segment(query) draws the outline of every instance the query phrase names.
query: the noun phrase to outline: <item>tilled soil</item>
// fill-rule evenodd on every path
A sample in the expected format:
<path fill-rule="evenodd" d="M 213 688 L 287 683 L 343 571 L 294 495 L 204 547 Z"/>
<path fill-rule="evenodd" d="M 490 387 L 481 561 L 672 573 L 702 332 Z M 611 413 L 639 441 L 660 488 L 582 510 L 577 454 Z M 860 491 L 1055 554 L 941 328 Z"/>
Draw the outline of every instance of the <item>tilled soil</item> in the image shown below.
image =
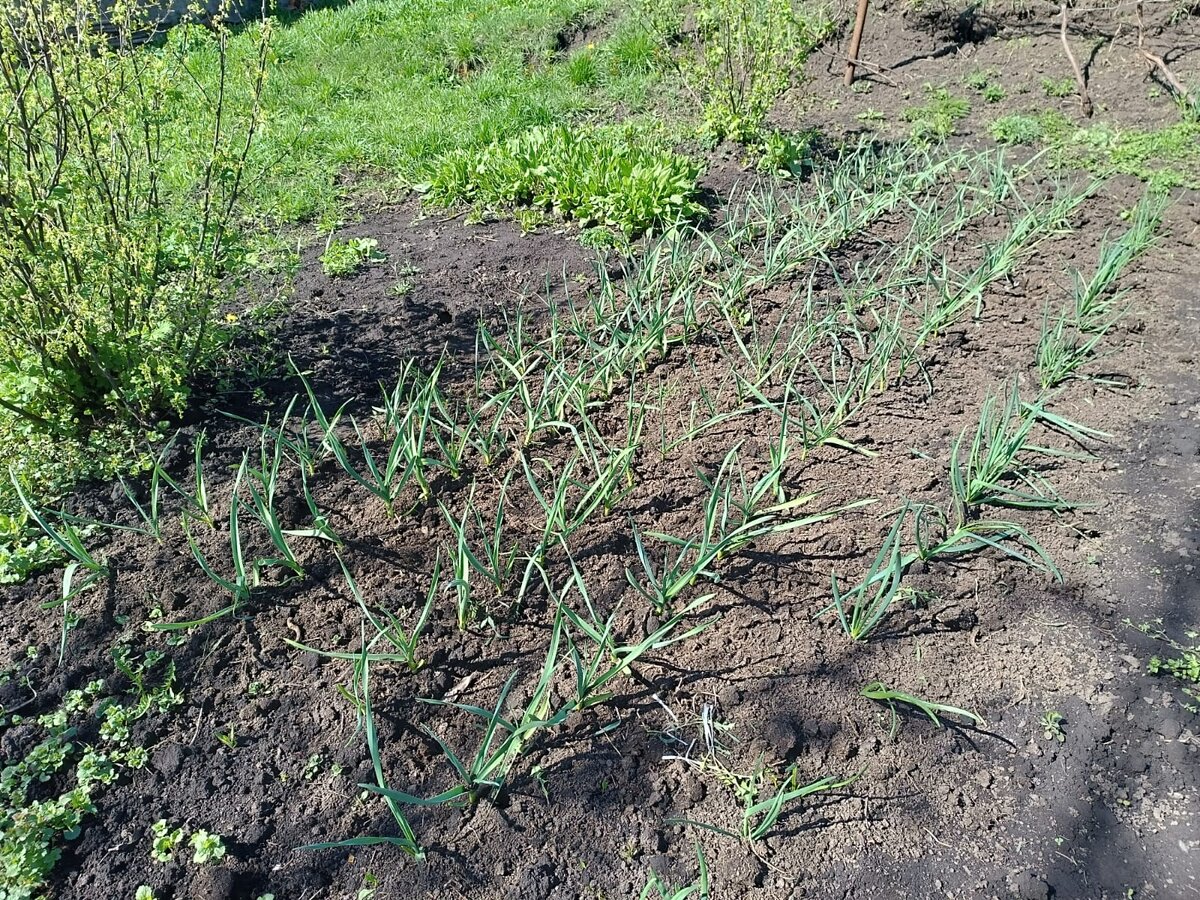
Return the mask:
<path fill-rule="evenodd" d="M 52 709 L 64 692 L 100 676 L 114 694 L 128 687 L 110 662 L 115 643 L 163 650 L 175 661 L 183 705 L 139 724 L 135 737 L 151 748 L 149 766 L 109 787 L 57 868 L 51 894 L 65 898 L 131 897 L 140 883 L 172 898 L 343 898 L 377 887 L 376 897 L 637 897 L 652 871 L 679 885 L 696 878 L 696 844 L 702 846 L 716 898 L 878 897 L 1179 898 L 1200 894 L 1200 744 L 1196 720 L 1171 682 L 1146 675 L 1147 659 L 1166 648 L 1134 626 L 1155 622 L 1177 640 L 1200 625 L 1200 401 L 1194 353 L 1200 322 L 1200 206 L 1184 192 L 1166 214 L 1161 241 L 1122 278 L 1130 309 L 1089 371 L 1106 381 L 1070 381 L 1053 409 L 1111 436 L 1044 472 L 1077 510 L 1018 516 L 1062 570 L 1062 583 L 993 552 L 914 568 L 905 579 L 925 601 L 896 607 L 870 642 L 850 643 L 826 609 L 831 571 L 854 580 L 868 567 L 902 497 L 946 506 L 950 444 L 977 416 L 982 399 L 1018 376 L 1028 388 L 1044 303 L 1067 295 L 1070 268 L 1093 268 L 1102 242 L 1144 190 L 1134 179 L 1113 179 L 1015 274 L 988 292 L 981 318 L 952 328 L 924 355 L 924 373 L 875 398 L 842 435 L 873 456 L 825 446 L 786 470 L 792 492 L 820 492 L 806 512 L 878 497 L 880 502 L 758 544 L 724 562 L 703 613 L 715 621 L 692 639 L 653 654 L 613 687 L 615 696 L 534 743 L 499 796 L 468 809 L 414 809 L 409 818 L 429 857 L 418 864 L 390 846 L 308 851 L 303 845 L 397 832 L 384 804 L 356 787 L 376 780 L 350 689 L 352 664 L 296 648 L 357 651 L 363 618 L 327 545 L 301 542 L 304 581 L 262 589 L 242 612 L 176 635 L 142 630 L 149 616 L 172 622 L 203 616 L 228 602 L 197 567 L 175 526 L 164 543 L 116 533 L 100 548 L 115 574 L 79 599 L 63 665 L 57 665 L 58 618 L 38 605 L 57 595 L 59 572 L 4 591 L 3 635 L 38 696 L 26 714 Z M 374 396 L 413 355 L 427 366 L 447 347 L 450 382 L 466 383 L 480 318 L 497 330 L 519 304 L 584 296 L 597 282 L 591 254 L 566 234 L 426 218 L 412 202 L 369 215 L 356 230 L 377 240 L 388 261 L 349 279 L 326 279 L 313 253 L 298 278 L 294 303 L 277 327 L 267 381 L 249 380 L 213 405 L 253 420 L 279 415 L 299 386 L 281 362 L 288 353 L 327 404 Z M 475 752 L 478 717 L 421 697 L 490 707 L 515 671 L 514 702 L 524 703 L 546 652 L 553 612 L 544 590 L 518 608 L 491 603 L 495 625 L 458 629 L 450 596 L 440 597 L 420 645 L 424 668 L 373 664 L 370 683 L 381 758 L 391 787 L 428 797 L 453 785 L 453 772 L 426 727 L 462 754 Z M 653 367 L 664 407 L 649 418 L 632 491 L 612 515 L 593 520 L 572 550 L 595 603 L 632 642 L 660 623 L 627 584 L 626 569 L 636 565 L 629 524 L 679 535 L 694 531 L 704 488 L 695 472 L 713 473 L 731 447 L 761 463 L 771 436 L 762 417 L 736 417 L 665 455 L 659 446 L 685 429 L 692 400 L 728 389 L 728 367 L 718 346 L 702 341 Z M 313 482 L 362 595 L 407 623 L 417 617 L 448 530 L 435 503 L 394 519 L 327 462 Z M 829 774 L 858 780 L 797 804 L 755 849 L 678 819 L 735 829 L 740 803 L 730 785 L 678 757 L 700 758 L 706 721 L 716 723 L 732 771 L 794 768 L 803 783 Z M 173 465 L 187 464 L 187 435 L 206 430 L 210 492 L 220 497 L 245 447 L 258 451 L 258 430 L 217 414 L 188 423 Z M 159 818 L 224 835 L 229 854 L 217 865 L 151 862 L 149 828 Z M 898 723 L 858 691 L 873 680 L 979 713 L 981 727 L 899 711 Z M 903 230 L 902 218 L 890 217 L 838 253 L 834 267 L 846 273 Z M 78 496 L 77 510 L 118 518 L 121 495 L 103 485 Z M 1003 234 L 1004 218 L 979 221 L 956 240 L 965 255 Z M 468 486 L 444 477 L 434 491 L 453 513 L 462 511 Z M 537 520 L 516 466 L 512 522 Z M 490 511 L 505 471 L 478 479 L 474 500 Z M 1063 715 L 1063 741 L 1045 737 L 1039 721 L 1048 710 Z M 307 513 L 297 498 L 282 505 L 289 527 L 304 527 Z M 568 448 L 551 440 L 536 454 L 561 467 Z M 597 416 L 615 433 L 625 412 L 618 401 Z M 19 727 L 4 733 L 6 759 L 26 746 Z M 287 473 L 280 497 L 298 498 L 298 475 Z"/>

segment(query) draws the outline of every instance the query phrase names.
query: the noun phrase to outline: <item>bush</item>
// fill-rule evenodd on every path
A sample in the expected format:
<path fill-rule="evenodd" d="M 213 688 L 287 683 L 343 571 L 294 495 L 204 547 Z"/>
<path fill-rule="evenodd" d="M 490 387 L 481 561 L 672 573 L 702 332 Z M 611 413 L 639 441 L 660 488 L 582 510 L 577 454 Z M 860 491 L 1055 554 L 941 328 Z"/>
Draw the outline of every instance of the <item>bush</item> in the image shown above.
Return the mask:
<path fill-rule="evenodd" d="M 538 208 L 578 222 L 584 227 L 604 225 L 632 236 L 654 228 L 670 227 L 703 211 L 694 199 L 699 165 L 631 127 L 570 128 L 540 126 L 477 151 L 457 151 L 443 158 L 426 188 L 427 203 L 444 206 L 466 201 L 491 208 L 510 206 Z"/>
<path fill-rule="evenodd" d="M 713 142 L 726 138 L 743 143 L 755 141 L 772 106 L 789 85 L 793 72 L 799 71 L 806 56 L 832 32 L 832 22 L 824 12 L 798 13 L 791 0 L 700 0 L 695 11 L 694 53 L 682 66 L 683 77 L 703 106 L 703 130 Z"/>
<path fill-rule="evenodd" d="M 227 78 L 226 28 L 183 25 L 153 46 L 134 46 L 149 24 L 132 10 L 143 4 L 111 4 L 104 0 L 47 0 L 11 5 L 0 28 L 0 350 L 1 405 L 6 412 L 60 436 L 118 417 L 139 419 L 158 409 L 180 409 L 190 376 L 214 350 L 220 335 L 213 316 L 233 252 L 236 203 L 245 179 L 245 158 L 256 127 L 265 61 L 266 28 L 255 69 L 246 80 Z M 251 95 L 242 117 L 231 114 L 233 82 Z M 207 93 L 195 87 L 202 82 L 217 86 Z"/>

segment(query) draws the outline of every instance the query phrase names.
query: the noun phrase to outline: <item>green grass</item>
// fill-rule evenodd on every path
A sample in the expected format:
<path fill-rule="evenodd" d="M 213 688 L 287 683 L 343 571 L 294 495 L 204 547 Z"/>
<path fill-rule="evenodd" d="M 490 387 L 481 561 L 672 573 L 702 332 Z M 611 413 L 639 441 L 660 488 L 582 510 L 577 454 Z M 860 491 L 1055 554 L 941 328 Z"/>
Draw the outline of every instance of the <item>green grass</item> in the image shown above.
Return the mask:
<path fill-rule="evenodd" d="M 259 212 L 277 219 L 336 218 L 346 187 L 341 183 L 345 172 L 379 176 L 406 185 L 427 181 L 436 160 L 453 151 L 480 148 L 535 126 L 555 123 L 606 105 L 596 89 L 613 84 L 612 93 L 635 92 L 655 76 L 653 62 L 628 32 L 618 30 L 619 46 L 595 54 L 594 64 L 561 58 L 556 36 L 602 15 L 608 0 L 375 0 L 354 3 L 313 10 L 274 31 L 272 64 L 264 100 L 268 126 L 254 153 L 254 161 L 265 173 L 253 188 L 252 202 Z M 235 39 L 234 53 L 249 53 L 257 25 Z"/>

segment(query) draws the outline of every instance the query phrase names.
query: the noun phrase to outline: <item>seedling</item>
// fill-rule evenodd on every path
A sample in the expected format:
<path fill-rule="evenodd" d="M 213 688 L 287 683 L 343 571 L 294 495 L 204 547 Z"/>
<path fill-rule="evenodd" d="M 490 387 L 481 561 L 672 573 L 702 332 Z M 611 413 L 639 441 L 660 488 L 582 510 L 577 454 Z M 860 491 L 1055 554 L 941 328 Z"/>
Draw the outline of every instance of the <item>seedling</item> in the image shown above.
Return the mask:
<path fill-rule="evenodd" d="M 655 532 L 644 533 L 675 548 L 666 552 L 661 565 L 656 565 L 645 547 L 643 534 L 631 520 L 630 524 L 637 552 L 645 577 L 644 581 L 627 570 L 627 580 L 658 612 L 669 611 L 680 595 L 700 578 L 716 581 L 720 579 L 713 566 L 739 552 L 757 540 L 826 521 L 845 511 L 875 502 L 867 499 L 799 518 L 788 518 L 796 509 L 814 500 L 817 494 L 808 494 L 758 511 L 759 503 L 774 490 L 778 479 L 770 471 L 751 488 L 744 482 L 735 446 L 728 452 L 713 480 L 703 479 L 709 490 L 703 514 L 703 528 L 698 536 L 686 538 Z"/>
<path fill-rule="evenodd" d="M 441 588 L 441 555 L 436 557 L 425 601 L 412 625 L 406 628 L 393 613 L 387 610 L 373 611 L 364 598 L 340 553 L 337 558 L 348 586 L 363 615 L 364 625 L 369 623 L 375 632 L 375 636 L 364 642 L 363 650 L 356 652 L 332 651 L 321 650 L 289 638 L 283 638 L 289 645 L 324 657 L 358 662 L 365 659 L 371 662 L 400 662 L 413 674 L 425 666 L 425 660 L 419 656 L 417 648 Z M 382 644 L 383 652 L 375 649 Z M 386 651 L 389 644 L 391 652 Z"/>
<path fill-rule="evenodd" d="M 695 848 L 698 860 L 699 874 L 695 883 L 682 887 L 672 887 L 661 880 L 657 873 L 651 873 L 648 883 L 639 896 L 639 900 L 691 900 L 709 900 L 710 894 L 707 864 L 701 847 L 698 843 Z"/>
<path fill-rule="evenodd" d="M 950 478 L 953 494 L 961 510 L 960 521 L 965 521 L 967 511 L 983 505 L 1059 511 L 1071 509 L 1076 505 L 1059 497 L 1045 479 L 1036 473 L 1023 461 L 1030 454 L 1052 457 L 1069 455 L 1032 444 L 1030 438 L 1033 428 L 1042 418 L 1042 406 L 1022 403 L 1017 386 L 1012 384 L 1001 407 L 994 395 L 988 395 L 981 408 L 978 426 L 963 430 L 953 447 L 950 462 Z M 1075 423 L 1060 419 L 1070 435 L 1082 438 L 1084 432 Z M 971 438 L 964 457 L 963 448 L 969 432 Z"/>
<path fill-rule="evenodd" d="M 386 844 L 396 847 L 416 861 L 424 861 L 426 852 L 418 841 L 412 827 L 394 799 L 389 794 L 383 769 L 371 699 L 370 680 L 371 662 L 364 649 L 356 669 L 357 688 L 361 701 L 361 718 L 376 780 L 374 786 L 360 785 L 363 789 L 381 795 L 400 832 L 400 836 L 362 836 L 341 841 L 317 843 L 300 848 L 310 850 L 333 849 L 348 849 Z"/>
<path fill-rule="evenodd" d="M 28 515 L 70 560 L 64 569 L 61 582 L 59 600 L 46 604 L 44 608 L 62 606 L 63 616 L 59 648 L 59 661 L 64 660 L 68 635 L 73 619 L 70 610 L 70 601 L 79 594 L 109 575 L 108 567 L 93 557 L 84 544 L 83 535 L 66 517 L 62 517 L 61 526 L 56 528 L 31 502 L 21 485 L 15 470 L 10 468 L 10 478 L 20 502 Z M 81 571 L 87 574 L 77 582 L 77 576 Z"/>
<path fill-rule="evenodd" d="M 1043 739 L 1050 741 L 1056 741 L 1061 744 L 1065 742 L 1066 735 L 1064 728 L 1065 719 L 1062 714 L 1054 710 L 1046 710 L 1037 723 L 1042 730 Z"/>
<path fill-rule="evenodd" d="M 836 574 L 831 575 L 831 589 L 834 609 L 844 632 L 853 640 L 865 640 L 884 617 L 898 593 L 907 562 L 901 552 L 904 526 L 911 507 L 906 503 L 897 516 L 863 580 L 849 591 L 844 592 L 839 588 Z"/>
<path fill-rule="evenodd" d="M 895 704 L 900 703 L 914 707 L 927 715 L 933 723 L 939 727 L 944 727 L 939 716 L 952 715 L 967 719 L 977 726 L 983 724 L 983 719 L 975 713 L 965 709 L 922 698 L 915 695 L 892 689 L 878 680 L 867 685 L 860 691 L 860 695 L 869 699 L 886 703 L 891 713 L 891 721 L 890 736 L 894 736 L 898 728 L 898 718 Z"/>
<path fill-rule="evenodd" d="M 717 621 L 714 617 L 680 632 L 684 620 L 704 606 L 711 597 L 706 596 L 695 599 L 635 645 L 617 645 L 615 634 L 616 610 L 603 622 L 598 616 L 581 574 L 572 560 L 572 577 L 558 598 L 555 628 L 564 632 L 575 675 L 574 695 L 570 708 L 576 712 L 606 702 L 612 695 L 608 685 L 630 672 L 632 665 L 649 652 L 664 649 L 698 635 Z M 570 631 L 572 627 L 593 643 L 590 659 L 586 657 Z M 586 609 L 586 617 L 567 605 L 566 600 L 572 589 L 576 590 Z"/>
<path fill-rule="evenodd" d="M 159 819 L 151 827 L 151 835 L 152 841 L 150 854 L 152 859 L 161 863 L 167 863 L 173 860 L 176 848 L 184 841 L 184 830 L 180 827 L 171 829 L 165 819 Z"/>
<path fill-rule="evenodd" d="M 226 855 L 226 849 L 221 836 L 209 832 L 203 829 L 199 829 L 191 835 L 189 841 L 194 851 L 193 862 L 197 864 L 202 864 L 219 861 Z"/>
<path fill-rule="evenodd" d="M 363 789 L 380 794 L 396 802 L 420 806 L 435 806 L 448 804 L 473 806 L 485 797 L 495 797 L 503 788 L 511 768 L 527 749 L 538 732 L 555 727 L 565 721 L 572 710 L 565 707 L 550 716 L 550 686 L 558 658 L 559 636 L 556 629 L 538 682 L 519 719 L 510 722 L 504 715 L 505 702 L 518 673 L 513 673 L 501 689 L 495 707 L 491 709 L 434 699 L 421 699 L 424 703 L 452 706 L 481 718 L 485 728 L 476 754 L 467 761 L 460 758 L 438 734 L 428 727 L 423 729 L 437 743 L 460 780 L 455 786 L 433 797 L 424 798 L 374 785 L 360 785 Z"/>
<path fill-rule="evenodd" d="M 767 799 L 748 802 L 743 810 L 739 829 L 736 833 L 714 825 L 683 819 L 667 821 L 672 824 L 689 824 L 712 832 L 743 841 L 757 852 L 756 845 L 769 835 L 786 813 L 796 802 L 814 794 L 841 789 L 855 782 L 860 776 L 856 775 L 841 779 L 829 776 L 801 785 L 797 767 L 791 766 L 774 794 Z"/>

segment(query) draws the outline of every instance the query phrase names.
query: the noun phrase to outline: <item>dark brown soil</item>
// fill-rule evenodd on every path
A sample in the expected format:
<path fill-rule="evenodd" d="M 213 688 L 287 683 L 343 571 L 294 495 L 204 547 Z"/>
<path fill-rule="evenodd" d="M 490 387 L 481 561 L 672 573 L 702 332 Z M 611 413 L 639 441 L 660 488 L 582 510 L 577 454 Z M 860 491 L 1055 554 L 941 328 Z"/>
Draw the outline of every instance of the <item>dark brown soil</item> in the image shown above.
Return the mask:
<path fill-rule="evenodd" d="M 1133 4 L 1119 4 L 1107 11 L 1094 4 L 1071 14 L 1069 34 L 1072 50 L 1083 71 L 1095 112 L 1091 120 L 1083 115 L 1078 95 L 1048 97 L 1042 82 L 1074 79 L 1060 39 L 1057 4 L 960 7 L 939 2 L 911 5 L 884 0 L 870 5 L 860 56 L 867 64 L 857 70 L 855 89 L 846 89 L 842 83 L 847 39 L 829 44 L 810 57 L 805 71 L 809 78 L 782 103 L 778 114 L 783 123 L 890 137 L 905 136 L 911 125 L 902 118 L 905 109 L 926 103 L 925 87 L 942 88 L 970 102 L 971 112 L 955 129 L 961 141 L 970 144 L 990 144 L 987 126 L 1001 115 L 1056 110 L 1081 126 L 1106 122 L 1120 127 L 1157 128 L 1180 121 L 1169 85 L 1138 54 Z M 1176 8 L 1148 3 L 1145 10 L 1146 48 L 1164 59 L 1183 84 L 1194 83 L 1200 70 L 1200 20 L 1193 16 L 1174 17 Z M 966 81 L 972 74 L 990 73 L 1005 95 L 991 103 Z"/>
<path fill-rule="evenodd" d="M 1115 179 L 1006 283 L 989 292 L 981 319 L 951 329 L 923 359 L 932 388 L 912 380 L 877 398 L 843 436 L 874 452 L 873 458 L 827 447 L 787 469 L 792 491 L 821 491 L 814 510 L 873 496 L 882 502 L 757 545 L 722 564 L 707 631 L 636 666 L 613 698 L 534 744 L 494 803 L 412 811 L 411 823 L 430 856 L 418 864 L 390 846 L 312 852 L 304 844 L 397 832 L 382 802 L 357 788 L 375 779 L 349 691 L 352 664 L 295 649 L 285 638 L 328 650 L 358 650 L 362 617 L 327 546 L 304 542 L 305 581 L 261 590 L 246 610 L 172 637 L 140 629 L 155 608 L 169 621 L 207 615 L 227 602 L 197 568 L 175 527 L 164 544 L 118 533 L 99 549 L 116 571 L 109 584 L 80 596 L 63 666 L 56 665 L 58 619 L 38 606 L 57 594 L 59 572 L 4 591 L 2 636 L 39 695 L 27 714 L 54 709 L 64 691 L 104 677 L 111 693 L 127 687 L 110 662 L 116 642 L 163 650 L 176 661 L 184 704 L 142 722 L 136 737 L 152 749 L 149 766 L 106 790 L 57 869 L 51 895 L 74 900 L 129 898 L 143 882 L 168 898 L 352 898 L 371 886 L 384 898 L 636 898 L 652 871 L 680 884 L 696 877 L 695 843 L 703 845 L 716 898 L 1187 897 L 1200 894 L 1200 740 L 1173 684 L 1146 675 L 1147 659 L 1165 648 L 1130 625 L 1157 620 L 1175 638 L 1200 626 L 1200 385 L 1194 355 L 1200 333 L 1200 206 L 1183 191 L 1167 214 L 1162 241 L 1122 279 L 1132 311 L 1108 339 L 1100 369 L 1122 388 L 1074 380 L 1053 408 L 1111 436 L 1087 458 L 1062 460 L 1047 474 L 1079 510 L 1019 516 L 1063 570 L 1062 584 L 994 553 L 914 570 L 909 580 L 933 599 L 916 608 L 898 606 L 872 641 L 852 644 L 828 615 L 830 573 L 861 578 L 901 497 L 946 504 L 948 448 L 988 394 L 1016 375 L 1028 381 L 1044 304 L 1069 286 L 1068 268 L 1094 267 L 1100 243 L 1144 190 L 1134 179 Z M 267 357 L 213 405 L 254 421 L 281 411 L 299 387 L 283 363 L 289 353 L 327 402 L 366 408 L 410 356 L 429 364 L 447 348 L 452 383 L 470 372 L 480 317 L 498 327 L 503 311 L 584 294 L 596 284 L 592 255 L 566 234 L 429 219 L 412 203 L 370 214 L 354 232 L 377 239 L 388 261 L 349 279 L 329 280 L 310 251 Z M 440 598 L 419 650 L 428 664 L 416 673 L 378 663 L 370 673 L 381 755 L 391 787 L 426 797 L 451 787 L 454 775 L 424 726 L 465 755 L 477 747 L 478 718 L 419 697 L 490 706 L 516 671 L 515 701 L 524 702 L 546 651 L 551 617 L 544 591 L 516 610 L 497 600 L 494 626 L 458 630 L 450 596 Z M 695 529 L 702 489 L 696 470 L 712 473 L 732 445 L 759 462 L 766 458 L 767 423 L 744 416 L 663 457 L 657 418 L 649 422 L 634 489 L 614 514 L 591 523 L 572 549 L 601 612 L 614 611 L 621 640 L 638 640 L 656 621 L 625 581 L 633 557 L 629 524 L 684 535 Z M 327 465 L 315 485 L 364 597 L 412 622 L 448 532 L 435 504 L 391 520 L 376 502 Z M 852 785 L 798 804 L 754 853 L 735 840 L 672 822 L 682 818 L 734 828 L 739 804 L 727 786 L 673 758 L 698 745 L 705 708 L 725 731 L 734 770 L 795 765 L 801 779 L 862 774 Z M 666 433 L 677 436 L 701 387 L 718 392 L 729 381 L 718 348 L 702 341 L 651 370 L 664 389 Z M 151 862 L 149 826 L 159 818 L 224 835 L 230 854 L 217 866 Z M 858 695 L 873 680 L 980 713 L 986 725 L 937 727 L 919 715 L 903 715 L 893 736 L 886 710 Z M 257 430 L 215 413 L 185 428 L 209 434 L 210 490 L 218 497 Z M 836 270 L 847 274 L 904 226 L 888 219 L 835 254 Z M 499 477 L 514 466 L 513 521 L 537 519 L 514 460 L 481 481 L 475 499 L 490 511 Z M 108 486 L 80 493 L 76 508 L 114 519 L 121 505 Z M 956 251 L 966 256 L 1003 232 L 999 216 L 962 234 Z M 1043 63 L 1042 39 L 1005 50 L 1004 71 Z M 452 511 L 462 511 L 466 486 L 444 478 L 434 489 Z M 1065 741 L 1045 740 L 1038 720 L 1050 709 L 1063 714 Z M 869 31 L 897 42 L 906 25 L 889 13 Z M 537 453 L 562 466 L 567 448 L 551 439 Z M 738 175 L 724 162 L 710 183 L 720 193 Z M 619 402 L 597 416 L 615 431 L 625 413 Z M 24 745 L 19 727 L 4 733 L 4 757 Z M 923 64 L 945 73 L 959 58 L 950 52 Z M 290 473 L 280 494 L 296 495 L 299 480 Z M 284 512 L 305 524 L 298 500 Z M 234 748 L 216 739 L 233 728 Z"/>

